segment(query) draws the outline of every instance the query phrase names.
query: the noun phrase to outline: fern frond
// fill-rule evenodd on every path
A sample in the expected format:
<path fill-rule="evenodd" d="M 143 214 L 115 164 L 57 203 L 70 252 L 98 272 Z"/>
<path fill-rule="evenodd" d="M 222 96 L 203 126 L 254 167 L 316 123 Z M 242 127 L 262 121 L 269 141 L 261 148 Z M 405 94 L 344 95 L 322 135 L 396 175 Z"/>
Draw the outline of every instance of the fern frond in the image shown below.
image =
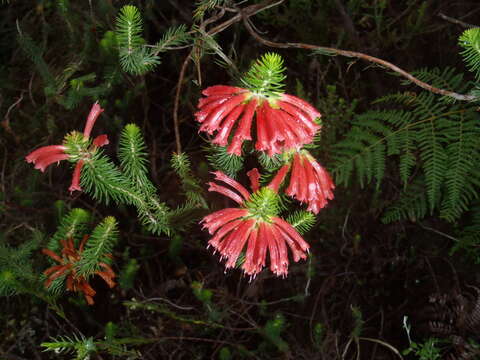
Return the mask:
<path fill-rule="evenodd" d="M 423 179 L 422 180 L 410 185 L 400 194 L 400 198 L 393 205 L 389 206 L 382 218 L 382 222 L 387 224 L 390 223 L 405 220 L 409 220 L 414 222 L 425 217 L 429 211 L 429 205 L 424 186 L 422 183 Z"/>
<path fill-rule="evenodd" d="M 105 263 L 109 264 L 111 262 L 109 256 L 118 240 L 118 231 L 117 222 L 114 217 L 108 216 L 102 222 L 95 227 L 86 243 L 85 249 L 82 254 L 82 257 L 78 264 L 78 274 L 87 277 L 91 275 L 97 271 L 102 269 L 98 263 Z"/>
<path fill-rule="evenodd" d="M 74 239 L 75 243 L 78 244 L 84 234 L 88 232 L 87 227 L 88 224 L 91 220 L 91 214 L 87 211 L 83 209 L 79 208 L 73 208 L 67 215 L 63 217 L 54 235 L 50 239 L 47 247 L 51 250 L 57 253 L 60 252 L 60 240 Z"/>
<path fill-rule="evenodd" d="M 315 224 L 316 220 L 316 216 L 312 213 L 308 211 L 302 210 L 298 210 L 288 216 L 286 220 L 289 223 L 302 235 L 306 233 L 311 230 L 311 229 Z"/>
<path fill-rule="evenodd" d="M 227 148 L 225 147 L 211 145 L 208 149 L 209 152 L 207 156 L 206 155 L 207 159 L 211 165 L 215 170 L 219 170 L 223 172 L 229 176 L 229 177 L 236 178 L 236 174 L 243 168 L 244 161 L 243 157 L 232 154 L 227 153 Z"/>
<path fill-rule="evenodd" d="M 446 148 L 448 167 L 445 174 L 445 193 L 442 204 L 441 217 L 449 221 L 453 221 L 460 216 L 462 212 L 466 210 L 470 201 L 478 196 L 476 186 L 472 186 L 472 180 L 474 180 L 477 170 L 475 166 L 480 156 L 480 150 L 478 146 L 478 140 L 480 136 L 480 127 L 478 123 L 478 119 L 468 114 L 461 113 L 456 117 L 446 121 L 444 130 L 446 137 L 452 140 Z"/>
<path fill-rule="evenodd" d="M 466 64 L 468 68 L 474 75 L 477 81 L 480 80 L 480 29 L 479 27 L 465 30 L 459 38 L 459 42 L 460 46 L 464 49 L 461 53 Z"/>

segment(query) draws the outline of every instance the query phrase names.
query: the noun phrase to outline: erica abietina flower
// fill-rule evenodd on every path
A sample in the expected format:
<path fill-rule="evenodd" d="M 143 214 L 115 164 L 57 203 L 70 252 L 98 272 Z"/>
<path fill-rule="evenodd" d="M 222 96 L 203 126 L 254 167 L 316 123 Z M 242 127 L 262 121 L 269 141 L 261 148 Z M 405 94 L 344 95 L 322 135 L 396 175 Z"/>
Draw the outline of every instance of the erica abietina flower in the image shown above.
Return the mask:
<path fill-rule="evenodd" d="M 291 168 L 291 172 L 289 185 L 285 191 L 288 196 L 292 197 L 301 202 L 309 204 L 307 210 L 316 214 L 327 204 L 328 200 L 332 200 L 334 197 L 333 191 L 335 186 L 329 174 L 313 157 L 309 152 L 305 150 L 294 152 Z M 280 171 L 288 171 L 291 165 L 287 164 L 282 167 Z"/>
<path fill-rule="evenodd" d="M 241 155 L 242 144 L 246 140 L 252 140 L 251 131 L 255 116 L 256 126 L 256 136 L 255 149 L 267 152 L 269 156 L 291 149 L 298 149 L 305 144 L 312 142 L 314 135 L 321 127 L 314 121 L 321 116 L 317 110 L 305 101 L 297 97 L 281 93 L 266 94 L 242 88 L 222 85 L 217 85 L 205 89 L 202 93 L 206 97 L 200 99 L 198 105 L 199 111 L 195 113 L 196 120 L 201 123 L 200 130 L 210 134 L 217 133 L 212 143 L 222 146 L 228 146 L 227 153 Z"/>
<path fill-rule="evenodd" d="M 57 163 L 63 160 L 68 160 L 76 162 L 76 166 L 73 173 L 72 182 L 69 191 L 72 192 L 75 190 L 81 191 L 80 180 L 81 169 L 84 162 L 79 153 L 83 153 L 83 156 L 89 156 L 89 152 L 86 148 L 89 144 L 90 133 L 99 115 L 104 111 L 97 102 L 92 107 L 88 116 L 83 134 L 80 143 L 74 143 L 68 144 L 68 139 L 65 140 L 63 145 L 52 145 L 42 147 L 32 152 L 25 158 L 28 163 L 34 163 L 36 169 L 44 172 L 47 167 L 53 163 Z M 93 140 L 92 144 L 96 147 L 100 147 L 108 144 L 109 142 L 107 135 L 100 135 Z M 74 133 L 66 136 L 70 139 L 77 139 L 80 137 L 74 137 Z"/>
<path fill-rule="evenodd" d="M 267 251 L 270 257 L 270 269 L 276 276 L 287 276 L 289 261 L 287 246 L 291 249 L 294 262 L 305 259 L 309 246 L 301 236 L 289 223 L 277 216 L 278 210 L 278 196 L 276 192 L 286 173 L 279 173 L 267 187 L 259 188 L 258 180 L 259 176 L 257 168 L 248 173 L 255 193 L 250 194 L 243 186 L 220 171 L 215 172 L 215 179 L 228 185 L 233 189 L 211 182 L 209 190 L 223 194 L 239 204 L 239 208 L 229 208 L 217 211 L 203 218 L 201 222 L 213 237 L 208 242 L 226 261 L 226 269 L 234 267 L 241 252 L 245 250 L 245 260 L 242 266 L 243 271 L 254 278 L 263 268 L 266 264 Z"/>
<path fill-rule="evenodd" d="M 77 264 L 81 259 L 85 244 L 89 237 L 85 235 L 79 246 L 79 250 L 75 249 L 73 239 L 65 240 L 61 240 L 60 242 L 63 247 L 61 252 L 61 256 L 58 255 L 50 249 L 42 249 L 43 253 L 60 264 L 51 267 L 44 271 L 44 273 L 47 277 L 45 283 L 45 287 L 50 287 L 53 281 L 62 276 L 66 276 L 66 286 L 68 291 L 83 293 L 86 300 L 89 305 L 94 304 L 93 296 L 96 294 L 95 290 L 91 287 L 84 275 L 77 274 Z M 116 275 L 110 266 L 106 263 L 100 262 L 99 265 L 103 270 L 98 270 L 93 273 L 100 276 L 107 284 L 111 288 L 115 287 L 115 282 L 113 280 Z"/>

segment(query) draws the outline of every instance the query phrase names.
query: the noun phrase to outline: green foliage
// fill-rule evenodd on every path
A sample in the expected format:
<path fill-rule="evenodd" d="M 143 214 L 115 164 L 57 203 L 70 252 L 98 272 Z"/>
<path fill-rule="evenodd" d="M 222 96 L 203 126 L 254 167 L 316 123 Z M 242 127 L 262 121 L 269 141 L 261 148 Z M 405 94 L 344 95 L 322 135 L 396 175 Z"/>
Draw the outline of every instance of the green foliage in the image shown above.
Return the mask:
<path fill-rule="evenodd" d="M 96 353 L 97 349 L 93 340 L 93 338 L 85 338 L 82 334 L 78 337 L 75 333 L 72 337 L 66 336 L 60 336 L 56 338 L 51 339 L 51 341 L 42 343 L 41 346 L 45 349 L 42 351 L 53 351 L 58 354 L 60 353 L 67 354 L 71 354 L 75 356 L 74 360 L 85 360 L 90 358 L 90 355 Z"/>
<path fill-rule="evenodd" d="M 418 343 L 414 342 L 411 342 L 409 348 L 403 351 L 402 354 L 405 355 L 414 354 L 418 360 L 440 360 L 442 357 L 441 352 L 441 348 L 438 347 L 438 345 L 441 341 L 436 338 L 430 338 L 422 342 Z"/>
<path fill-rule="evenodd" d="M 199 21 L 199 20 L 203 19 L 204 16 L 206 12 L 213 10 L 215 7 L 220 6 L 226 1 L 224 0 L 198 0 L 195 5 L 195 9 L 193 13 L 193 17 L 195 21 Z"/>
<path fill-rule="evenodd" d="M 266 53 L 259 59 L 254 62 L 248 71 L 242 78 L 241 80 L 244 85 L 252 91 L 265 95 L 275 96 L 283 92 L 284 85 L 283 82 L 286 77 L 284 74 L 285 68 L 283 64 L 283 60 L 281 56 L 275 53 Z"/>
<path fill-rule="evenodd" d="M 204 198 L 204 192 L 202 187 L 197 179 L 193 173 L 192 173 L 190 161 L 188 157 L 185 153 L 178 154 L 174 153 L 171 160 L 172 167 L 181 180 L 182 186 L 184 192 L 188 202 L 195 205 L 200 206 L 204 208 L 209 208 Z"/>
<path fill-rule="evenodd" d="M 118 153 L 120 164 L 124 174 L 129 178 L 132 187 L 139 189 L 145 194 L 149 196 L 155 193 L 155 188 L 148 177 L 148 167 L 149 163 L 147 157 L 146 148 L 144 140 L 140 130 L 135 124 L 129 124 L 124 127 L 120 137 Z"/>
<path fill-rule="evenodd" d="M 86 360 L 90 359 L 92 355 L 105 353 L 117 357 L 123 357 L 127 359 L 139 359 L 141 355 L 138 351 L 132 350 L 127 348 L 127 345 L 136 345 L 149 342 L 146 340 L 141 338 L 137 339 L 133 338 L 117 338 L 109 336 L 103 342 L 102 340 L 96 341 L 92 337 L 86 338 L 83 334 L 77 335 L 75 334 L 71 336 L 60 336 L 51 339 L 51 341 L 42 343 L 41 346 L 45 352 L 52 351 L 58 354 L 68 354 L 75 357 L 71 360 Z"/>
<path fill-rule="evenodd" d="M 159 201 L 154 191 L 154 186 L 148 186 L 141 188 L 132 188 L 131 181 L 142 181 L 142 177 L 136 176 L 142 173 L 139 167 L 142 162 L 142 156 L 138 151 L 142 145 L 135 146 L 136 152 L 130 152 L 125 158 L 124 165 L 129 171 L 127 176 L 123 173 L 99 150 L 87 161 L 86 161 L 81 174 L 81 185 L 93 198 L 107 204 L 112 200 L 118 203 L 136 206 L 140 221 L 150 231 L 156 234 L 162 233 L 169 233 L 171 230 L 168 224 L 168 216 L 169 210 L 167 206 Z M 132 164 L 125 164 L 128 155 Z"/>
<path fill-rule="evenodd" d="M 175 46 L 181 45 L 187 42 L 190 38 L 184 25 L 169 28 L 158 42 L 152 46 L 145 45 L 145 41 L 142 36 L 143 30 L 143 22 L 140 12 L 137 7 L 130 5 L 126 5 L 121 8 L 117 17 L 115 31 L 119 48 L 120 63 L 123 70 L 129 73 L 137 75 L 142 75 L 151 70 L 160 63 L 159 53 L 164 52 Z"/>
<path fill-rule="evenodd" d="M 137 261 L 137 260 L 132 258 L 125 264 L 121 270 L 119 275 L 118 282 L 121 288 L 126 291 L 132 289 L 134 285 L 134 281 L 135 279 L 140 266 Z"/>
<path fill-rule="evenodd" d="M 286 330 L 287 324 L 285 317 L 280 313 L 275 315 L 272 319 L 268 320 L 266 324 L 262 330 L 261 328 L 261 334 L 274 345 L 276 346 L 278 350 L 282 352 L 286 352 L 289 350 L 289 346 L 287 342 L 281 338 L 282 334 Z"/>
<path fill-rule="evenodd" d="M 351 307 L 353 317 L 354 319 L 354 327 L 351 334 L 353 338 L 358 338 L 360 337 L 363 330 L 364 322 L 362 314 L 361 309 L 355 306 Z"/>
<path fill-rule="evenodd" d="M 56 232 L 50 239 L 48 243 L 48 248 L 54 252 L 58 253 L 60 249 L 60 240 L 74 239 L 76 243 L 79 243 L 82 238 L 84 234 L 88 233 L 88 225 L 91 220 L 91 214 L 87 211 L 83 209 L 79 208 L 74 208 L 65 216 L 61 220 Z"/>
<path fill-rule="evenodd" d="M 86 277 L 90 276 L 96 272 L 102 270 L 101 263 L 111 264 L 111 253 L 118 240 L 118 233 L 117 222 L 115 218 L 108 216 L 99 224 L 94 228 L 87 242 L 80 261 L 78 264 L 78 274 Z"/>
<path fill-rule="evenodd" d="M 44 51 L 38 46 L 35 43 L 29 35 L 22 32 L 20 32 L 17 38 L 18 43 L 20 47 L 33 62 L 45 85 L 44 91 L 46 95 L 54 95 L 57 90 L 57 83 L 48 66 L 42 55 Z"/>
<path fill-rule="evenodd" d="M 480 264 L 480 206 L 477 199 L 475 204 L 471 208 L 465 224 L 461 229 L 459 229 L 456 236 L 457 240 L 450 250 L 450 254 L 459 253 L 467 258 L 475 264 Z"/>
<path fill-rule="evenodd" d="M 227 147 L 215 146 L 209 146 L 209 153 L 207 156 L 208 161 L 215 170 L 219 170 L 225 173 L 230 177 L 235 178 L 237 173 L 242 169 L 244 165 L 244 161 L 243 157 L 232 154 L 227 153 Z"/>
<path fill-rule="evenodd" d="M 289 215 L 286 220 L 289 223 L 301 234 L 304 234 L 311 230 L 311 228 L 315 225 L 316 219 L 315 215 L 309 211 L 301 210 L 297 210 Z"/>
<path fill-rule="evenodd" d="M 43 237 L 41 233 L 37 231 L 32 234 L 32 238 L 15 248 L 9 246 L 0 240 L 0 296 L 8 296 L 25 293 L 37 293 L 39 286 L 39 277 L 32 267 L 32 253 L 37 250 Z"/>
<path fill-rule="evenodd" d="M 477 81 L 480 80 L 480 29 L 479 27 L 465 30 L 459 38 L 459 43 L 463 50 L 461 53 L 466 64 L 470 71 L 474 74 Z"/>
<path fill-rule="evenodd" d="M 468 205 L 477 195 L 478 174 L 473 166 L 480 157 L 480 151 L 476 144 L 480 131 L 475 106 L 468 104 L 452 104 L 444 98 L 439 99 L 431 93 L 423 92 L 419 94 L 407 92 L 387 96 L 380 99 L 374 103 L 389 103 L 391 110 L 371 110 L 358 116 L 354 122 L 351 130 L 341 142 L 334 147 L 335 155 L 334 173 L 337 183 L 347 185 L 352 177 L 355 170 L 358 181 L 362 187 L 374 181 L 378 190 L 384 179 L 388 162 L 390 168 L 396 162 L 399 175 L 405 189 L 409 186 L 414 176 L 423 180 L 427 196 L 428 213 L 432 214 L 435 210 L 440 211 L 441 217 L 449 221 L 454 221 L 464 212 Z M 442 72 L 435 70 L 430 72 L 423 70 L 418 73 L 419 78 L 447 88 L 455 89 L 463 85 L 462 77 L 454 74 L 450 68 Z M 421 202 L 417 202 L 417 207 L 408 209 L 399 205 L 411 206 L 413 197 L 397 203 L 395 214 L 387 214 L 386 219 L 400 219 L 399 214 L 415 213 L 415 218 L 426 214 Z M 419 195 L 409 192 L 420 201 Z"/>

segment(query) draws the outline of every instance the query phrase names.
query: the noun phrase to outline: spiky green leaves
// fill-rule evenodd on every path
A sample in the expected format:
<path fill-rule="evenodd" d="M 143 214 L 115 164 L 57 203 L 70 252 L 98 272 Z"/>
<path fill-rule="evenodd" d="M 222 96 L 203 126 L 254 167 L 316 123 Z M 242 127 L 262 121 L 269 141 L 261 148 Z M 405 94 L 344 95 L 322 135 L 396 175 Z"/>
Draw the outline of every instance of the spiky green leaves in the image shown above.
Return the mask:
<path fill-rule="evenodd" d="M 116 220 L 114 217 L 108 216 L 100 224 L 95 227 L 86 243 L 85 248 L 82 254 L 82 257 L 78 264 L 78 274 L 87 277 L 93 275 L 95 272 L 103 270 L 100 264 L 103 263 L 110 264 L 111 260 L 111 253 L 115 244 L 118 242 L 118 228 Z"/>
<path fill-rule="evenodd" d="M 284 86 L 283 82 L 286 77 L 284 74 L 285 68 L 283 65 L 283 60 L 281 56 L 275 53 L 267 53 L 259 59 L 255 61 L 247 73 L 243 77 L 241 80 L 250 91 L 262 96 L 270 96 L 275 97 L 282 93 Z"/>
<path fill-rule="evenodd" d="M 115 31 L 119 48 L 120 63 L 124 71 L 137 75 L 141 75 L 151 70 L 160 63 L 159 53 L 168 50 L 173 46 L 177 46 L 186 42 L 189 38 L 186 27 L 182 25 L 181 26 L 169 28 L 161 39 L 154 46 L 147 46 L 142 36 L 143 30 L 143 22 L 140 12 L 137 7 L 131 5 L 127 5 L 121 8 L 116 20 L 116 26 Z"/>
<path fill-rule="evenodd" d="M 461 53 L 466 64 L 469 69 L 475 76 L 477 81 L 480 80 L 480 28 L 474 28 L 464 31 L 459 38 L 459 45 L 464 49 Z"/>
<path fill-rule="evenodd" d="M 251 195 L 250 198 L 244 205 L 249 211 L 249 216 L 262 221 L 270 222 L 272 217 L 276 216 L 280 211 L 280 203 L 279 205 L 280 198 L 276 192 L 267 187 L 263 187 L 256 192 Z"/>

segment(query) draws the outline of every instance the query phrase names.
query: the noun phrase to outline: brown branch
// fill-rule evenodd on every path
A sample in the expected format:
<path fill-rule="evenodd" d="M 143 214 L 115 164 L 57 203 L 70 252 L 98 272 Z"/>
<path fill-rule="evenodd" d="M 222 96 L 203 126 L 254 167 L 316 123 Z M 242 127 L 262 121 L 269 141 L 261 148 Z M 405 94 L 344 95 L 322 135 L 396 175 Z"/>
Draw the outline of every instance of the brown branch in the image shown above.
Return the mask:
<path fill-rule="evenodd" d="M 389 62 L 360 52 L 350 51 L 333 48 L 301 43 L 280 43 L 271 41 L 263 38 L 255 32 L 246 15 L 243 19 L 245 27 L 254 38 L 261 43 L 267 46 L 277 48 L 298 48 L 316 51 L 322 53 L 329 55 L 339 55 L 347 57 L 360 59 L 377 64 L 385 68 L 387 68 L 399 74 L 418 86 L 433 93 L 454 98 L 454 99 L 462 101 L 473 101 L 478 99 L 478 97 L 473 95 L 460 94 L 455 92 L 443 89 L 437 88 L 418 79 L 406 71 Z"/>

